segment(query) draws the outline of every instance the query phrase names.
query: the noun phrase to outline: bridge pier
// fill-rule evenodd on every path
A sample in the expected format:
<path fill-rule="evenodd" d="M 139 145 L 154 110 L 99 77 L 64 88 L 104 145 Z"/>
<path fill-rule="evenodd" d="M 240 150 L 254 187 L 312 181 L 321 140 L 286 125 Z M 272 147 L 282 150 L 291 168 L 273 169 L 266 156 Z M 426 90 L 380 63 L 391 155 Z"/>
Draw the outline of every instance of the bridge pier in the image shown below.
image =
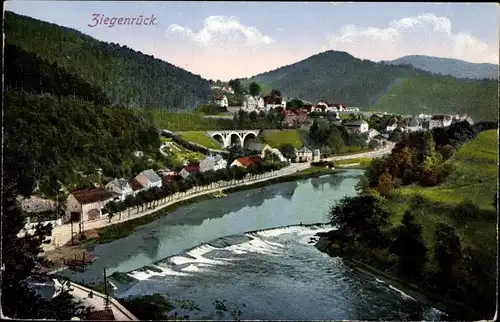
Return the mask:
<path fill-rule="evenodd" d="M 222 131 L 206 131 L 206 133 L 216 140 L 222 144 L 224 148 L 230 147 L 236 141 L 236 145 L 243 147 L 247 139 L 251 137 L 254 138 L 258 136 L 261 130 L 224 130 Z"/>

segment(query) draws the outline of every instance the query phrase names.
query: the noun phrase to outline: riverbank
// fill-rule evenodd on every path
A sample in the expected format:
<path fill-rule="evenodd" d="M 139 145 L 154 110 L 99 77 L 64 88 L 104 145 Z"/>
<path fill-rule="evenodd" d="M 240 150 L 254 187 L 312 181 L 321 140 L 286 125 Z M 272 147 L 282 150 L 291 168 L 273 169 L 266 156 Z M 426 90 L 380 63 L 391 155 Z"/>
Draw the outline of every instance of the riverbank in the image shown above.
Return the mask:
<path fill-rule="evenodd" d="M 433 307 L 446 314 L 450 320 L 473 320 L 477 319 L 477 313 L 466 307 L 462 304 L 443 297 L 416 285 L 403 280 L 397 277 L 395 272 L 381 264 L 376 262 L 370 263 L 361 260 L 357 260 L 350 256 L 345 256 L 333 251 L 336 242 L 331 240 L 327 232 L 326 234 L 316 235 L 320 237 L 314 246 L 319 250 L 327 254 L 332 257 L 341 257 L 342 261 L 354 269 L 362 273 L 370 275 L 379 280 L 384 282 L 417 301 L 421 302 Z"/>
<path fill-rule="evenodd" d="M 55 249 L 46 252 L 47 258 L 55 263 L 55 268 L 62 266 L 64 258 L 75 258 L 75 254 L 80 254 L 85 250 L 90 250 L 94 245 L 108 243 L 114 240 L 123 238 L 133 233 L 137 227 L 145 225 L 173 212 L 178 208 L 202 201 L 213 199 L 217 197 L 214 192 L 202 192 L 198 195 L 192 196 L 188 196 L 184 199 L 164 206 L 160 209 L 151 209 L 146 215 L 141 216 L 88 231 L 86 231 L 88 238 L 79 245 L 59 247 Z M 258 188 L 282 182 L 292 181 L 341 172 L 340 171 L 326 168 L 310 167 L 303 170 L 278 177 L 270 178 L 261 181 L 249 182 L 233 188 L 225 189 L 222 188 L 217 190 L 227 194 L 239 191 Z"/>

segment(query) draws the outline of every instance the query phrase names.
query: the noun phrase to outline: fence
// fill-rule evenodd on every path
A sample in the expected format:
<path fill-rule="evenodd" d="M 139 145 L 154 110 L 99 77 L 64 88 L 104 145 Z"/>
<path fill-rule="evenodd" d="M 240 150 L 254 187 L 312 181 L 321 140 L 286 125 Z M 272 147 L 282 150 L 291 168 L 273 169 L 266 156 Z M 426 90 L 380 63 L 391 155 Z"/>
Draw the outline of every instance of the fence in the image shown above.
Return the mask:
<path fill-rule="evenodd" d="M 223 181 L 215 182 L 205 186 L 196 186 L 184 192 L 178 192 L 166 197 L 149 203 L 154 206 L 147 208 L 148 204 L 144 204 L 138 207 L 129 208 L 115 214 L 110 221 L 108 214 L 104 213 L 97 219 L 85 222 L 86 225 L 92 224 L 102 222 L 103 225 L 107 225 L 117 223 L 142 216 L 159 210 L 169 205 L 182 200 L 187 199 L 192 196 L 201 195 L 222 190 L 222 189 L 245 184 L 293 172 L 288 169 L 281 169 L 281 170 L 269 172 L 258 175 L 248 175 L 244 178 L 240 180 Z"/>

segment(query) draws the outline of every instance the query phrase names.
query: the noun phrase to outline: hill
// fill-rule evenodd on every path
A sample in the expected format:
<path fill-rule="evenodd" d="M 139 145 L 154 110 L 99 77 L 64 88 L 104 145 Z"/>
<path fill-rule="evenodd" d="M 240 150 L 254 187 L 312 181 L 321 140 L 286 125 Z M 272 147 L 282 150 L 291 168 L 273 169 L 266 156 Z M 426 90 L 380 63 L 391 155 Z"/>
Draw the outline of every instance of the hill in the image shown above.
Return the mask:
<path fill-rule="evenodd" d="M 286 97 L 299 97 L 305 100 L 316 102 L 322 98 L 333 102 L 341 102 L 354 106 L 362 106 L 376 103 L 380 97 L 384 95 L 391 85 L 401 80 L 420 74 L 426 74 L 427 72 L 414 69 L 407 66 L 394 66 L 358 59 L 345 52 L 328 51 L 314 55 L 299 62 L 257 75 L 249 79 L 243 80 L 244 85 L 254 81 L 261 84 L 263 88 L 278 88 Z"/>
<path fill-rule="evenodd" d="M 383 111 L 414 115 L 422 113 L 424 108 L 426 113 L 432 114 L 447 113 L 451 114 L 459 112 L 466 113 L 476 121 L 481 120 L 498 120 L 498 85 L 496 81 L 486 80 L 476 80 L 458 79 L 448 76 L 418 76 L 403 81 L 391 87 L 387 94 L 382 97 L 371 109 L 377 111 Z"/>
<path fill-rule="evenodd" d="M 416 68 L 431 72 L 437 74 L 452 76 L 458 78 L 481 79 L 487 78 L 490 79 L 498 79 L 498 65 L 483 63 L 473 63 L 456 59 L 436 57 L 421 55 L 409 55 L 390 61 L 385 61 L 386 64 L 397 65 L 408 64 Z"/>
<path fill-rule="evenodd" d="M 18 46 L 22 50 L 29 53 L 34 53 L 41 59 L 51 64 L 56 64 L 67 72 L 86 80 L 94 86 L 101 88 L 113 105 L 122 105 L 128 107 L 150 107 L 166 109 L 186 109 L 208 100 L 211 95 L 211 89 L 208 81 L 199 76 L 156 58 L 114 43 L 109 43 L 97 40 L 74 29 L 64 27 L 6 11 L 4 25 L 5 43 Z"/>
<path fill-rule="evenodd" d="M 245 84 L 255 81 L 262 84 L 263 88 L 277 88 L 287 97 L 298 97 L 314 102 L 323 99 L 333 102 L 344 103 L 351 106 L 358 106 L 364 109 L 370 106 L 374 108 L 392 112 L 411 111 L 410 114 L 421 113 L 421 105 L 427 105 L 427 111 L 432 111 L 437 113 L 465 111 L 469 110 L 475 113 L 468 113 L 479 119 L 489 119 L 494 116 L 492 112 L 492 101 L 497 108 L 497 82 L 493 80 L 455 80 L 449 76 L 435 75 L 429 72 L 407 65 L 397 66 L 358 59 L 345 52 L 326 51 L 296 63 L 286 66 L 241 81 Z M 393 99 L 397 94 L 404 89 L 404 95 Z M 442 90 L 442 88 L 450 89 L 451 85 L 451 92 Z M 419 85 L 415 89 L 411 88 L 415 84 Z"/>

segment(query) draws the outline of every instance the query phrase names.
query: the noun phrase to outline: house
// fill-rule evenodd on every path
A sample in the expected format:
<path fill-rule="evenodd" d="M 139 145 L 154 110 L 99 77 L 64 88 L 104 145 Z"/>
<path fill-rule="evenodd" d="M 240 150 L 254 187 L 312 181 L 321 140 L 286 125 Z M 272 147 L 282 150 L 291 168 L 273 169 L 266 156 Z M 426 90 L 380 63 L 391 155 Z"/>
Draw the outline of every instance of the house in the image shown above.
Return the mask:
<path fill-rule="evenodd" d="M 232 87 L 228 85 L 225 85 L 221 90 L 222 92 L 231 93 L 229 94 L 234 94 L 234 91 Z"/>
<path fill-rule="evenodd" d="M 66 215 L 68 219 L 80 221 L 86 221 L 98 219 L 102 215 L 101 211 L 105 204 L 114 199 L 118 194 L 109 191 L 103 188 L 93 188 L 91 189 L 87 189 L 75 191 L 70 194 L 66 201 Z"/>
<path fill-rule="evenodd" d="M 234 166 L 247 168 L 255 164 L 256 163 L 261 161 L 261 158 L 258 156 L 253 156 L 251 157 L 241 157 L 237 158 L 231 163 L 230 167 L 234 167 Z"/>
<path fill-rule="evenodd" d="M 219 106 L 227 108 L 229 106 L 228 104 L 228 100 L 226 96 L 225 95 L 221 95 L 219 96 L 215 96 L 213 99 L 214 104 L 215 104 Z"/>
<path fill-rule="evenodd" d="M 281 113 L 284 118 L 284 120 L 285 124 L 289 126 L 294 126 L 297 122 L 298 124 L 298 119 L 296 114 L 290 110 L 288 110 L 284 109 Z"/>
<path fill-rule="evenodd" d="M 145 188 L 139 181 L 134 178 L 128 182 L 133 191 L 133 195 L 135 196 L 136 195 L 141 191 L 146 190 L 146 186 Z"/>
<path fill-rule="evenodd" d="M 22 211 L 28 213 L 35 213 L 51 211 L 55 211 L 56 209 L 56 202 L 51 200 L 45 199 L 35 196 L 31 196 L 31 197 L 23 199 L 20 198 Z"/>
<path fill-rule="evenodd" d="M 320 149 L 314 149 L 313 151 L 312 158 L 312 162 L 320 162 L 321 160 L 321 156 Z"/>
<path fill-rule="evenodd" d="M 376 130 L 374 129 L 370 129 L 368 132 L 368 139 L 372 139 L 381 134 Z"/>
<path fill-rule="evenodd" d="M 174 182 L 180 180 L 182 177 L 177 174 L 166 174 L 161 176 L 162 180 L 162 187 L 166 186 L 168 183 L 174 181 Z"/>
<path fill-rule="evenodd" d="M 248 111 L 246 112 L 259 111 L 264 110 L 265 106 L 265 104 L 263 98 L 259 96 L 256 96 L 246 95 L 244 100 L 243 103 L 243 110 Z"/>
<path fill-rule="evenodd" d="M 444 115 L 433 115 L 429 122 L 429 130 L 439 127 L 447 127 L 451 125 L 452 121 L 452 117 Z"/>
<path fill-rule="evenodd" d="M 408 132 L 414 132 L 421 131 L 422 129 L 422 124 L 415 118 L 411 118 L 409 122 L 408 123 L 407 128 L 406 128 Z"/>
<path fill-rule="evenodd" d="M 155 187 L 161 187 L 162 183 L 161 177 L 153 170 L 152 169 L 148 169 L 143 171 L 134 178 L 141 184 L 141 185 L 147 189 L 149 189 Z"/>
<path fill-rule="evenodd" d="M 305 146 L 300 149 L 296 151 L 297 158 L 297 162 L 311 162 L 313 158 L 313 152 Z"/>
<path fill-rule="evenodd" d="M 286 162 L 288 161 L 282 154 L 279 150 L 270 146 L 269 145 L 256 142 L 253 142 L 249 144 L 248 149 L 259 153 L 260 157 L 263 159 L 266 155 L 266 153 L 271 153 L 277 156 L 280 161 L 282 162 Z"/>
<path fill-rule="evenodd" d="M 368 132 L 369 128 L 368 124 L 365 120 L 361 119 L 356 119 L 354 120 L 350 120 L 344 123 L 344 126 L 349 133 L 364 133 Z"/>
<path fill-rule="evenodd" d="M 214 156 L 208 156 L 200 162 L 199 166 L 199 170 L 200 172 L 213 171 L 224 169 L 227 167 L 227 161 L 220 156 L 221 155 L 218 155 Z"/>
<path fill-rule="evenodd" d="M 118 179 L 119 178 L 116 178 L 111 181 L 105 186 L 105 189 L 110 192 L 114 192 L 118 194 L 117 200 L 123 201 L 126 197 L 130 195 L 134 195 L 134 192 L 132 188 L 126 179 L 122 178 Z"/>
<path fill-rule="evenodd" d="M 393 118 L 389 120 L 385 127 L 385 131 L 388 132 L 393 132 L 398 126 L 398 124 L 397 119 Z"/>
<path fill-rule="evenodd" d="M 282 100 L 283 102 L 282 98 L 278 97 L 270 96 L 272 95 L 268 95 L 263 98 L 266 111 L 280 107 L 283 107 Z"/>
<path fill-rule="evenodd" d="M 196 173 L 200 172 L 200 167 L 195 165 L 190 165 L 183 167 L 179 174 L 183 179 L 187 179 L 190 176 Z"/>
<path fill-rule="evenodd" d="M 306 110 L 302 109 L 297 109 L 295 110 L 296 118 L 297 122 L 300 124 L 307 123 L 308 118 L 308 114 Z"/>
<path fill-rule="evenodd" d="M 164 168 L 162 169 L 161 169 L 157 171 L 160 176 L 162 177 L 163 176 L 170 175 L 174 175 L 178 174 L 174 171 L 168 168 Z"/>

